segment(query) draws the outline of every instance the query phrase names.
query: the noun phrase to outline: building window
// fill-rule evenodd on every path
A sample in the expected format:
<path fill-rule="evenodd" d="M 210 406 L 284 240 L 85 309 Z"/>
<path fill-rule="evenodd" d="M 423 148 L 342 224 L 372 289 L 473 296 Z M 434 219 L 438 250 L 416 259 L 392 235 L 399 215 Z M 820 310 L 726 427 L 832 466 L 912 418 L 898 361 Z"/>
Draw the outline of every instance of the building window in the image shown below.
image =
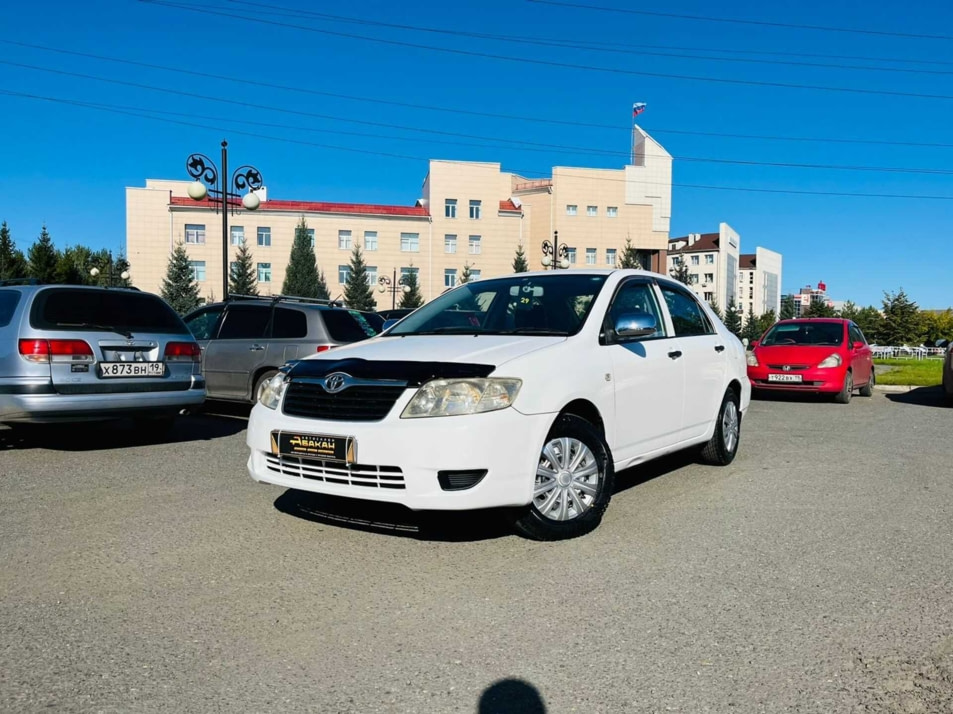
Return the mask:
<path fill-rule="evenodd" d="M 419 277 L 419 268 L 415 267 L 401 267 L 400 272 L 401 278 L 405 278 L 412 274 L 416 277 Z"/>
<path fill-rule="evenodd" d="M 617 249 L 606 249 L 606 264 L 608 265 L 615 266 L 616 264 Z"/>
<path fill-rule="evenodd" d="M 346 284 L 347 280 L 350 273 L 350 265 L 338 265 L 338 279 L 340 284 Z"/>
<path fill-rule="evenodd" d="M 457 240 L 457 236 L 452 234 L 446 234 L 445 237 L 445 253 L 456 253 Z"/>
<path fill-rule="evenodd" d="M 239 246 L 243 244 L 245 239 L 243 226 L 230 226 L 230 244 L 234 246 Z"/>
<path fill-rule="evenodd" d="M 377 231 L 364 231 L 364 251 L 374 251 L 378 250 L 378 235 Z"/>
<path fill-rule="evenodd" d="M 365 266 L 367 281 L 369 286 L 374 287 L 376 286 L 378 278 L 377 270 L 377 266 L 371 266 L 367 265 Z"/>
<path fill-rule="evenodd" d="M 185 243 L 190 244 L 205 244 L 205 224 L 185 224 Z"/>
<path fill-rule="evenodd" d="M 338 239 L 339 249 L 346 250 L 350 250 L 352 247 L 352 243 L 351 239 L 352 235 L 350 230 L 338 230 Z"/>
<path fill-rule="evenodd" d="M 709 284 L 714 282 L 714 274 L 712 273 L 705 273 L 704 276 L 704 282 Z"/>
<path fill-rule="evenodd" d="M 596 206 L 591 205 L 587 206 L 587 216 L 592 217 L 594 217 L 598 215 L 598 211 L 597 206 Z"/>
<path fill-rule="evenodd" d="M 577 215 L 577 205 L 570 204 L 566 206 L 566 216 L 573 216 Z"/>
<path fill-rule="evenodd" d="M 456 218 L 457 212 L 457 199 L 445 199 L 445 218 Z"/>
<path fill-rule="evenodd" d="M 689 276 L 689 284 L 697 284 L 698 282 L 698 273 L 691 273 Z"/>
<path fill-rule="evenodd" d="M 672 258 L 672 262 L 674 266 L 678 266 L 682 264 L 682 260 L 680 256 L 673 256 Z"/>
<path fill-rule="evenodd" d="M 690 255 L 691 265 L 699 265 L 700 261 L 700 257 L 697 255 L 692 255 L 691 257 Z"/>
<path fill-rule="evenodd" d="M 457 273 L 456 269 L 444 269 L 444 286 L 447 288 L 451 288 L 456 286 L 457 277 Z"/>
<path fill-rule="evenodd" d="M 571 247 L 567 249 L 567 257 L 570 264 L 576 264 L 576 247 Z"/>
<path fill-rule="evenodd" d="M 312 228 L 306 228 L 306 234 L 309 240 L 309 245 L 313 250 L 315 246 L 315 230 Z"/>
<path fill-rule="evenodd" d="M 481 270 L 475 269 L 471 269 L 470 274 L 470 282 L 475 281 L 480 279 L 481 275 Z"/>
<path fill-rule="evenodd" d="M 271 263 L 257 263 L 257 276 L 258 282 L 271 282 Z"/>
<path fill-rule="evenodd" d="M 752 270 L 749 274 L 749 283 L 753 283 L 754 281 L 754 273 Z"/>
<path fill-rule="evenodd" d="M 586 265 L 595 265 L 597 257 L 597 248 L 586 248 Z"/>
<path fill-rule="evenodd" d="M 706 301 L 711 302 L 714 298 L 714 293 L 712 292 L 705 292 L 704 291 L 703 296 Z"/>
<path fill-rule="evenodd" d="M 469 214 L 471 219 L 481 219 L 481 200 L 469 200 Z"/>
<path fill-rule="evenodd" d="M 481 254 L 481 236 L 477 235 L 470 235 L 468 239 L 468 249 L 470 254 Z"/>
<path fill-rule="evenodd" d="M 709 265 L 713 265 L 714 263 L 714 255 L 712 254 L 706 254 L 705 257 L 705 264 Z"/>
<path fill-rule="evenodd" d="M 753 300 L 753 287 L 749 287 L 749 300 Z"/>
<path fill-rule="evenodd" d="M 257 242 L 258 246 L 270 247 L 271 243 L 271 231 L 270 227 L 257 227 Z"/>
<path fill-rule="evenodd" d="M 401 233 L 400 238 L 401 252 L 419 252 L 419 233 Z"/>
<path fill-rule="evenodd" d="M 202 282 L 206 280 L 206 261 L 189 261 L 189 263 L 192 273 L 193 280 Z"/>
<path fill-rule="evenodd" d="M 618 207 L 610 206 L 606 209 L 606 216 L 612 218 L 617 217 L 618 213 Z"/>

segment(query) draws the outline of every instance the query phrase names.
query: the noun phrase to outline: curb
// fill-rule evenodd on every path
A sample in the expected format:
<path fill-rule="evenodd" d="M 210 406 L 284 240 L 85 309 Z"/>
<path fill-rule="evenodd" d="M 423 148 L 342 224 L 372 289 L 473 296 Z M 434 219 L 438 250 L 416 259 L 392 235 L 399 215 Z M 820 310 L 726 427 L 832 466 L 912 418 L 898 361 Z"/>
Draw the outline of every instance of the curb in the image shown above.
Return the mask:
<path fill-rule="evenodd" d="M 877 391 L 892 393 L 902 393 L 909 392 L 915 389 L 919 389 L 920 387 L 913 385 L 887 385 L 875 384 L 874 389 Z"/>

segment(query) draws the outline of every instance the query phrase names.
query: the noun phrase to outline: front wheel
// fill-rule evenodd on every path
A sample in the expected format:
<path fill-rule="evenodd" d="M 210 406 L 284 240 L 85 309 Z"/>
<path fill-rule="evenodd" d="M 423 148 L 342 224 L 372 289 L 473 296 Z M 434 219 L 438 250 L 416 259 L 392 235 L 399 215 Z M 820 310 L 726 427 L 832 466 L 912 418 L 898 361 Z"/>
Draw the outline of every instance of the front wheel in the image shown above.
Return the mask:
<path fill-rule="evenodd" d="M 846 373 L 841 391 L 835 395 L 835 402 L 842 404 L 846 404 L 850 402 L 852 397 L 854 387 L 852 373 L 849 369 Z"/>
<path fill-rule="evenodd" d="M 607 446 L 602 436 L 588 421 L 573 415 L 563 415 L 556 421 L 546 439 L 538 459 L 532 503 L 520 512 L 514 523 L 516 530 L 531 539 L 551 541 L 577 537 L 592 531 L 598 526 L 611 498 L 614 481 L 614 473 Z"/>
<path fill-rule="evenodd" d="M 725 394 L 718 415 L 714 432 L 711 438 L 704 446 L 701 452 L 702 460 L 709 464 L 720 465 L 727 465 L 731 463 L 736 455 L 740 439 L 740 427 L 741 419 L 737 395 L 733 389 L 729 389 Z"/>
<path fill-rule="evenodd" d="M 873 393 L 876 382 L 874 369 L 871 368 L 870 376 L 867 384 L 860 388 L 859 394 L 864 397 L 871 397 Z"/>

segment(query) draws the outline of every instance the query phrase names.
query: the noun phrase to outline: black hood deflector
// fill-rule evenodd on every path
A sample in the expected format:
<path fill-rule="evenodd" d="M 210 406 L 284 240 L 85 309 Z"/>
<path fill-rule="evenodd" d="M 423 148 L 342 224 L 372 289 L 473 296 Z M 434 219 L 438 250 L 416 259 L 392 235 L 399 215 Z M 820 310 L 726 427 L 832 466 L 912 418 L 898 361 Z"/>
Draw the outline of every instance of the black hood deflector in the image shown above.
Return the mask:
<path fill-rule="evenodd" d="M 489 375 L 496 369 L 493 365 L 447 362 L 415 361 L 392 361 L 368 360 L 357 358 L 346 358 L 338 360 L 319 359 L 315 360 L 300 360 L 290 362 L 291 368 L 289 373 L 292 380 L 298 377 L 323 378 L 335 372 L 342 372 L 359 379 L 399 380 L 406 381 L 408 387 L 417 387 L 433 379 L 444 378 L 481 378 Z"/>

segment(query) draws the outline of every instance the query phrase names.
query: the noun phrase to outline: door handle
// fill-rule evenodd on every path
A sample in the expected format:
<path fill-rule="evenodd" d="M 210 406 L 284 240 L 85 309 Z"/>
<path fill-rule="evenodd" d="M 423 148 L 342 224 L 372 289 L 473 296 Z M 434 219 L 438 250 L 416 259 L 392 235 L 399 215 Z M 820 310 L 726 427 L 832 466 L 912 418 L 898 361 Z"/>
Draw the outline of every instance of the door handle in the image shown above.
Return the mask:
<path fill-rule="evenodd" d="M 726 349 L 724 345 L 716 345 L 714 348 L 716 352 L 722 352 Z"/>
<path fill-rule="evenodd" d="M 255 344 L 248 349 L 251 351 L 262 351 L 266 348 L 264 346 Z"/>
<path fill-rule="evenodd" d="M 681 357 L 683 353 L 679 350 L 674 350 L 676 351 L 672 351 L 668 352 L 668 356 L 673 359 L 677 359 Z"/>

